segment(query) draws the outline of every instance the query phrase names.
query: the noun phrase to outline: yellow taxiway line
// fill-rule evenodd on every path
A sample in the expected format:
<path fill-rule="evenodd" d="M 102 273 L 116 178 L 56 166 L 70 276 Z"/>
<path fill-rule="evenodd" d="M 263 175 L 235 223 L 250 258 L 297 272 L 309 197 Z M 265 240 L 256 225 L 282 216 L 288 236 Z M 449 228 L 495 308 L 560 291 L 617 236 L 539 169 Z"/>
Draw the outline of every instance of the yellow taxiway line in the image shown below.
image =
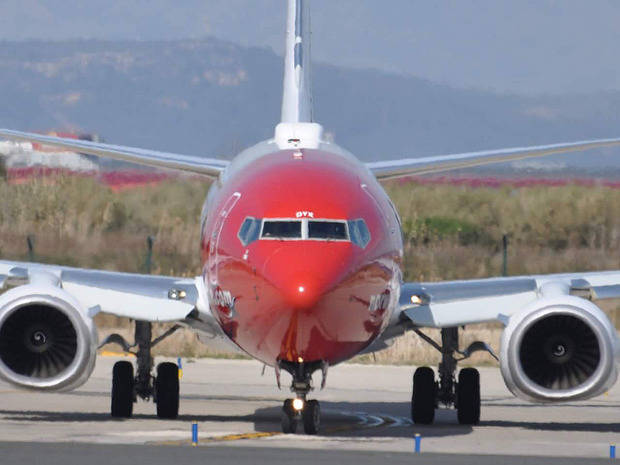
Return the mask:
<path fill-rule="evenodd" d="M 219 442 L 223 442 L 252 439 L 258 439 L 283 435 L 279 430 L 272 432 L 254 432 L 222 435 L 220 436 L 206 437 L 199 440 L 199 444 L 205 444 Z M 330 433 L 352 431 L 388 426 L 394 422 L 393 419 L 380 417 L 384 421 L 379 424 L 360 424 L 344 425 L 325 429 L 324 433 Z M 149 444 L 169 446 L 196 445 L 189 440 L 173 440 L 169 441 L 156 441 Z"/>

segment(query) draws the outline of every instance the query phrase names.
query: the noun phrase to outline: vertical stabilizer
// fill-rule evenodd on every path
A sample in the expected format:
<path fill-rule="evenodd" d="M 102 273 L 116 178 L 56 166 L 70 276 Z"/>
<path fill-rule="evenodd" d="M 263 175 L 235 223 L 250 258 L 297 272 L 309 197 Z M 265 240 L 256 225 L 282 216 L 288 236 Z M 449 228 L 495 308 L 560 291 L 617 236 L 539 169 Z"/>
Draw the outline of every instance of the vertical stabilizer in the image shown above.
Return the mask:
<path fill-rule="evenodd" d="M 288 4 L 286 36 L 285 63 L 281 122 L 286 123 L 302 123 L 313 122 L 311 78 L 310 73 L 310 42 L 311 36 L 308 0 L 287 0 Z"/>

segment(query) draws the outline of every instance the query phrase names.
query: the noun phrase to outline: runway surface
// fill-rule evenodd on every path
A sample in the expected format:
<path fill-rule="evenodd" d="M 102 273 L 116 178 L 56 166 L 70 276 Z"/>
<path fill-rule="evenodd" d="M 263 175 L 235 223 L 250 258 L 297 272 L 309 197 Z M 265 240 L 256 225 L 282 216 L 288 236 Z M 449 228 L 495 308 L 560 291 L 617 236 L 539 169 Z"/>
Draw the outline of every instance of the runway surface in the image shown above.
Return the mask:
<path fill-rule="evenodd" d="M 294 459 L 296 463 L 376 463 L 377 454 L 395 464 L 412 460 L 414 433 L 422 434 L 422 455 L 416 457 L 416 463 L 497 463 L 496 455 L 529 456 L 528 461 L 518 457 L 501 458 L 504 463 L 536 463 L 536 456 L 564 457 L 547 463 L 585 463 L 580 457 L 607 459 L 610 444 L 620 443 L 620 390 L 616 386 L 607 394 L 595 399 L 563 405 L 534 405 L 517 400 L 506 390 L 497 368 L 482 368 L 481 373 L 483 407 L 481 425 L 472 427 L 458 425 L 454 410 L 439 410 L 434 425 L 419 427 L 409 420 L 412 367 L 345 365 L 330 369 L 327 388 L 312 395 L 322 402 L 322 432 L 316 436 L 280 434 L 280 416 L 282 400 L 290 395 L 287 388 L 289 380 L 283 377 L 283 390 L 278 392 L 272 368 L 261 377 L 262 365 L 247 361 L 217 360 L 184 361 L 180 418 L 171 422 L 156 419 L 154 404 L 140 401 L 135 407 L 133 418 L 124 421 L 109 417 L 109 394 L 114 357 L 101 357 L 90 381 L 75 392 L 43 394 L 19 390 L 0 382 L 0 463 L 32 463 L 34 457 L 45 457 L 46 464 L 99 463 L 93 458 L 101 455 L 107 463 L 171 463 L 173 456 L 175 465 L 199 459 L 211 463 L 288 463 Z M 199 424 L 199 447 L 190 447 L 192 421 Z M 129 453 L 135 458 L 125 462 Z M 327 454 L 320 461 L 317 454 Z M 450 454 L 448 459 L 437 454 Z"/>
<path fill-rule="evenodd" d="M 609 463 L 609 459 L 560 458 L 554 457 L 524 457 L 484 455 L 426 454 L 414 456 L 410 453 L 373 451 L 323 450 L 315 450 L 284 448 L 261 448 L 251 447 L 235 448 L 216 446 L 207 448 L 173 447 L 150 447 L 126 445 L 0 443 L 0 455 L 3 465 L 22 465 L 31 463 L 44 463 L 48 465 L 133 465 L 137 464 L 160 465 L 179 465 L 205 463 L 212 465 L 280 465 L 310 465 L 323 464 L 354 465 L 398 464 L 435 465 L 496 465 L 500 463 L 504 465 L 518 464 L 523 465 L 565 465 L 597 464 Z M 36 462 L 32 460 L 33 449 L 41 459 Z"/>

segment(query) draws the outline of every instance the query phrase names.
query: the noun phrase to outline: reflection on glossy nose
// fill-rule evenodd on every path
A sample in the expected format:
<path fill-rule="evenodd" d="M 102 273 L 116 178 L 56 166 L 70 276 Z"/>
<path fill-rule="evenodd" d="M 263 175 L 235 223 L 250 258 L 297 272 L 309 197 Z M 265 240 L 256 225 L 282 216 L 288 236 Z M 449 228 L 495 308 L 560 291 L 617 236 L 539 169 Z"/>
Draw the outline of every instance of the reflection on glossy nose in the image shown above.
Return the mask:
<path fill-rule="evenodd" d="M 301 310 L 309 309 L 317 305 L 323 296 L 333 290 L 338 285 L 345 275 L 350 258 L 350 246 L 343 244 L 337 244 L 330 247 L 320 243 L 305 243 L 307 244 L 295 243 L 281 245 L 268 256 L 262 271 L 264 280 L 272 286 L 285 306 L 290 309 Z"/>
<path fill-rule="evenodd" d="M 279 290 L 287 304 L 291 307 L 297 309 L 304 309 L 313 308 L 326 290 L 316 280 L 308 276 L 303 276 L 297 277 L 293 276 L 289 279 L 285 279 L 279 283 Z"/>

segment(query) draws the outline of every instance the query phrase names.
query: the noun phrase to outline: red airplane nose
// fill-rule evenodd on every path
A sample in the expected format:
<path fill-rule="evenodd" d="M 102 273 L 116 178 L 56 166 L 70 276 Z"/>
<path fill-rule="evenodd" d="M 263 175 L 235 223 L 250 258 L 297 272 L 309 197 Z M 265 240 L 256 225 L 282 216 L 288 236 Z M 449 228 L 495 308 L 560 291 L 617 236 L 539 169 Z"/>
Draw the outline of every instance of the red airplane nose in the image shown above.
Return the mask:
<path fill-rule="evenodd" d="M 306 276 L 292 276 L 279 285 L 279 289 L 288 304 L 292 308 L 299 310 L 308 309 L 314 307 L 326 290 L 321 284 L 319 279 L 312 276 L 304 275 Z"/>
<path fill-rule="evenodd" d="M 313 244 L 306 244 L 303 248 L 293 243 L 280 247 L 270 255 L 264 266 L 263 273 L 264 278 L 279 292 L 285 305 L 291 309 L 300 310 L 310 309 L 315 306 L 320 299 L 340 282 L 346 271 L 350 256 L 349 245 L 341 244 L 329 251 L 325 251 L 325 245 L 321 247 L 313 247 Z"/>

